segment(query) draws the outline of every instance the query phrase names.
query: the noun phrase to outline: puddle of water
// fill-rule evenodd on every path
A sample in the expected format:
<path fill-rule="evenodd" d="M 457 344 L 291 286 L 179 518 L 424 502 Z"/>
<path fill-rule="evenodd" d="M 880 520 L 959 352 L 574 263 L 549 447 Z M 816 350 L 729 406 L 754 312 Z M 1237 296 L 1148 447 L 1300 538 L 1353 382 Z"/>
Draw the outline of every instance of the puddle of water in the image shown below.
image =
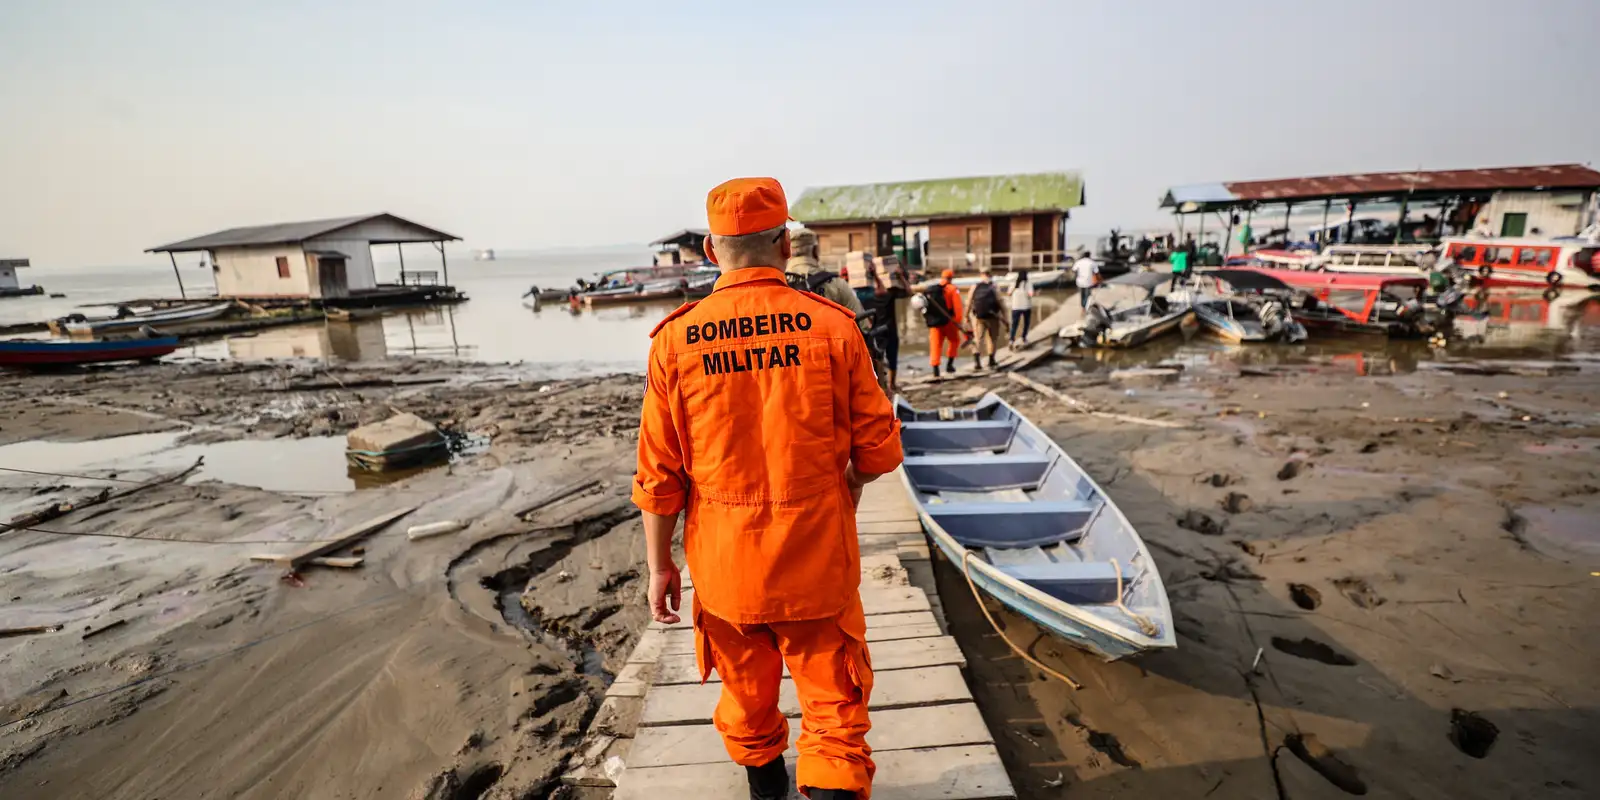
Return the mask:
<path fill-rule="evenodd" d="M 1575 507 L 1525 506 L 1517 509 L 1512 525 L 1513 532 L 1535 549 L 1558 558 L 1578 557 L 1586 563 L 1600 562 L 1600 525 L 1595 524 L 1600 518 L 1600 509 Z"/>
<path fill-rule="evenodd" d="M 283 493 L 339 493 L 382 486 L 437 466 L 433 465 L 410 470 L 374 473 L 349 467 L 345 459 L 346 439 L 342 436 L 263 440 L 240 440 L 173 447 L 181 433 L 139 434 L 85 442 L 31 441 L 0 447 L 0 465 L 40 471 L 78 473 L 161 472 L 183 468 L 203 456 L 206 463 L 187 481 L 191 483 L 211 480 Z"/>

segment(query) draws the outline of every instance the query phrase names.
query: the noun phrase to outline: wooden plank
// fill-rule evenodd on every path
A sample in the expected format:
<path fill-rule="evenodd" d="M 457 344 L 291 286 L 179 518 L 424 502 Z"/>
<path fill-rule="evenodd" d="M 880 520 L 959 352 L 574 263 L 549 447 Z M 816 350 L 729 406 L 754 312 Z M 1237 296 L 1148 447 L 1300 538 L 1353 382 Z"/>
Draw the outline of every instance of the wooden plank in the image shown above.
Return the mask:
<path fill-rule="evenodd" d="M 669 639 L 669 632 L 664 629 L 647 628 L 641 635 L 633 650 L 626 659 L 626 663 L 632 664 L 637 663 L 652 664 L 658 661 L 663 651 L 663 647 Z M 674 634 L 681 629 L 672 629 Z"/>
<path fill-rule="evenodd" d="M 890 751 L 993 743 L 988 730 L 974 703 L 878 711 L 870 715 L 872 728 L 867 740 L 875 755 Z M 638 731 L 626 760 L 629 769 L 699 764 L 716 764 L 726 762 L 729 757 L 719 732 L 711 725 L 677 725 L 644 728 Z M 789 747 L 794 748 L 800 731 L 800 725 L 790 724 Z"/>
<path fill-rule="evenodd" d="M 874 689 L 869 702 L 870 710 L 944 704 L 971 700 L 966 683 L 958 667 L 948 665 L 921 670 L 892 671 L 875 674 Z M 721 691 L 720 684 L 654 685 L 646 697 L 639 719 L 639 726 L 709 723 Z M 784 678 L 780 684 L 779 708 L 787 716 L 799 716 L 800 708 L 792 679 Z"/>
<path fill-rule="evenodd" d="M 7 638 L 19 636 L 33 635 L 56 632 L 63 628 L 62 624 L 26 626 L 0 628 L 0 638 Z"/>
<path fill-rule="evenodd" d="M 642 663 L 627 663 L 617 674 L 612 684 L 606 689 L 605 697 L 644 697 L 650 686 L 649 676 L 653 665 Z"/>
<path fill-rule="evenodd" d="M 364 557 L 325 557 L 313 558 L 307 561 L 305 565 L 347 569 L 360 567 L 364 562 Z M 259 562 L 282 563 L 282 556 L 268 554 L 251 555 L 250 560 Z"/>
<path fill-rule="evenodd" d="M 898 613 L 930 610 L 931 606 L 925 593 L 918 589 L 907 587 L 885 589 L 862 589 L 860 593 L 865 612 L 869 617 L 878 614 Z"/>
<path fill-rule="evenodd" d="M 965 666 L 964 657 L 954 639 L 946 635 L 911 639 L 898 639 L 872 643 L 869 648 L 874 672 L 880 673 L 887 671 L 945 665 Z M 659 685 L 699 683 L 701 678 L 694 654 L 662 655 L 653 682 Z M 720 676 L 713 671 L 706 682 L 720 682 Z"/>
<path fill-rule="evenodd" d="M 1016 796 L 994 745 L 970 745 L 958 747 L 889 751 L 875 757 L 877 772 L 873 788 L 874 800 L 1008 800 Z M 744 769 L 730 761 L 717 764 L 628 769 L 622 775 L 612 800 L 653 800 L 664 797 L 692 797 L 696 800 L 747 800 L 749 791 Z M 788 800 L 800 800 L 800 794 L 791 790 Z M 790 755 L 786 760 L 793 775 L 793 761 Z"/>
<path fill-rule="evenodd" d="M 901 639 L 918 638 L 943 635 L 932 612 L 906 612 L 908 613 L 869 616 L 866 637 L 868 643 Z M 661 631 L 669 635 L 663 640 L 663 644 L 649 663 L 656 663 L 662 655 L 693 655 L 695 646 L 695 636 L 692 630 Z M 873 624 L 877 620 L 889 620 L 890 624 Z"/>
<path fill-rule="evenodd" d="M 335 552 L 373 533 L 400 518 L 415 511 L 418 506 L 410 506 L 405 508 L 395 510 L 358 524 L 335 535 L 328 540 L 293 554 L 267 558 L 295 570 L 305 565 L 315 558 Z"/>
<path fill-rule="evenodd" d="M 914 520 L 908 521 L 886 522 L 874 522 L 858 523 L 857 528 L 858 535 L 885 534 L 912 534 L 921 536 L 923 532 L 920 521 Z"/>

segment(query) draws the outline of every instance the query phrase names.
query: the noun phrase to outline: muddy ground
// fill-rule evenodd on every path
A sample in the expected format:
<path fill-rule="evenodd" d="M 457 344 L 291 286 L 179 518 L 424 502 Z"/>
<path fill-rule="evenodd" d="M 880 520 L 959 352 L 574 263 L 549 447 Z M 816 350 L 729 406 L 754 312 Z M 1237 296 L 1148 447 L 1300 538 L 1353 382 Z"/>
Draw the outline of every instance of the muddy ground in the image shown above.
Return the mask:
<path fill-rule="evenodd" d="M 637 515 L 627 500 L 641 382 L 634 376 L 559 383 L 527 381 L 504 369 L 465 367 L 443 373 L 404 366 L 330 374 L 305 368 L 167 367 L 7 379 L 0 392 L 0 445 L 38 438 L 69 440 L 166 430 L 185 431 L 184 441 L 334 435 L 402 408 L 492 442 L 470 458 L 362 492 L 287 495 L 210 481 L 160 486 L 38 526 L 52 531 L 99 533 L 131 538 L 70 536 L 22 531 L 0 534 L 0 578 L 6 597 L 0 628 L 62 624 L 60 630 L 0 639 L 0 798 L 317 797 L 545 797 L 554 791 L 561 766 L 597 709 L 600 694 L 644 623 Z M 394 508 L 419 508 L 358 546 L 365 563 L 352 570 L 309 568 L 286 580 L 283 567 L 248 561 L 252 554 L 293 552 L 290 542 L 321 539 Z M 96 482 L 0 473 L 0 518 L 63 499 L 93 495 Z M 446 518 L 471 523 L 462 533 L 408 543 L 405 528 Z M 531 584 L 550 603 L 524 609 L 519 596 Z M 149 473 L 121 472 L 119 481 L 144 480 Z"/>
<path fill-rule="evenodd" d="M 643 622 L 640 525 L 627 501 L 641 382 L 636 376 L 544 383 L 510 368 L 402 362 L 357 370 L 278 365 L 169 366 L 0 381 L 0 445 L 174 430 L 190 441 L 320 438 L 406 409 L 489 443 L 456 463 L 356 492 L 273 492 L 211 481 L 162 485 L 37 527 L 133 538 L 0 533 L 1 627 L 63 624 L 59 631 L 0 638 L 0 797 L 527 798 L 561 796 L 556 779 Z M 1057 361 L 1027 374 L 1104 409 L 1184 423 L 1182 430 L 1137 427 L 1083 416 L 1002 378 L 966 378 L 912 393 L 919 406 L 962 403 L 993 387 L 1041 424 L 1100 481 L 1148 541 L 1171 595 L 1180 647 L 1130 663 L 1102 665 L 1061 647 L 1015 616 L 1001 615 L 1012 637 L 1086 686 L 1076 693 L 1028 668 L 986 625 L 957 573 L 941 568 L 940 595 L 970 662 L 970 681 L 1021 797 L 1584 797 L 1600 791 L 1596 619 L 1600 528 L 1600 377 L 1423 374 L 1362 378 L 1335 365 L 1123 375 Z M 363 543 L 360 569 L 309 568 L 294 579 L 249 555 L 285 551 L 395 508 L 419 509 Z M 0 518 L 99 490 L 95 481 L 0 474 Z M 472 523 L 460 533 L 408 543 L 404 528 L 446 518 Z"/>
<path fill-rule="evenodd" d="M 1351 795 L 1429 798 L 1593 797 L 1600 789 L 1600 686 L 1592 679 L 1600 645 L 1593 635 L 1600 595 L 1600 379 L 1590 371 L 1558 377 L 1413 375 L 1366 379 L 1327 365 L 1251 377 L 1224 368 L 1120 379 L 1062 365 L 1029 374 L 1102 409 L 1194 424 L 1186 430 L 1142 428 L 1064 412 L 1061 404 L 1002 380 L 969 380 L 918 393 L 919 405 L 959 403 L 992 386 L 1017 403 L 1099 480 L 1145 538 L 1163 574 L 1176 618 L 1178 649 L 1126 663 L 1104 664 L 1057 644 L 1021 617 L 1004 615 L 1007 632 L 1046 664 L 1085 684 L 1074 692 L 1016 658 L 978 613 L 959 571 L 946 564 L 939 571 L 941 596 L 971 664 L 970 681 L 1022 798 L 1117 797 L 1333 798 Z"/>

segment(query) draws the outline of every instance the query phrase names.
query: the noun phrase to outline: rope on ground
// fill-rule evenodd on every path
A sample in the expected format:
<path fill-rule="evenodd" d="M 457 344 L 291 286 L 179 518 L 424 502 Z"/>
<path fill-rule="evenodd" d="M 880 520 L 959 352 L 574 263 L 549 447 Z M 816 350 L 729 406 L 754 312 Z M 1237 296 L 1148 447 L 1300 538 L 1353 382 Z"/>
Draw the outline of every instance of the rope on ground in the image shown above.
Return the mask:
<path fill-rule="evenodd" d="M 1036 668 L 1068 685 L 1075 690 L 1082 689 L 1082 685 L 1066 675 L 1046 666 L 1030 655 L 1012 641 L 1002 630 L 988 609 L 970 574 L 970 562 L 974 555 L 972 551 L 966 550 L 963 554 L 963 574 L 979 608 L 996 633 L 1001 637 L 1014 653 Z"/>
<path fill-rule="evenodd" d="M 1124 604 L 1123 597 L 1124 582 L 1122 569 L 1118 560 L 1113 558 L 1110 562 L 1116 570 L 1116 607 L 1134 621 L 1145 636 L 1154 638 L 1159 635 L 1159 628 L 1146 616 L 1134 612 Z"/>

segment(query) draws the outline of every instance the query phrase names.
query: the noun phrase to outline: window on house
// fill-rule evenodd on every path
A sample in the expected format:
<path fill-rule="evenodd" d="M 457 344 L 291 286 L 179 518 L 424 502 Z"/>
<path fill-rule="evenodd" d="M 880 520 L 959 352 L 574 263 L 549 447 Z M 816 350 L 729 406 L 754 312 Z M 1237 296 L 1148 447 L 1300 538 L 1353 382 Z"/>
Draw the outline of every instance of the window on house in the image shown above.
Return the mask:
<path fill-rule="evenodd" d="M 276 258 L 276 265 L 279 279 L 286 279 L 290 277 L 289 259 L 285 256 L 280 256 Z"/>
<path fill-rule="evenodd" d="M 864 250 L 863 243 L 864 235 L 860 233 L 850 233 L 848 236 L 848 248 L 849 252 L 856 252 Z"/>

